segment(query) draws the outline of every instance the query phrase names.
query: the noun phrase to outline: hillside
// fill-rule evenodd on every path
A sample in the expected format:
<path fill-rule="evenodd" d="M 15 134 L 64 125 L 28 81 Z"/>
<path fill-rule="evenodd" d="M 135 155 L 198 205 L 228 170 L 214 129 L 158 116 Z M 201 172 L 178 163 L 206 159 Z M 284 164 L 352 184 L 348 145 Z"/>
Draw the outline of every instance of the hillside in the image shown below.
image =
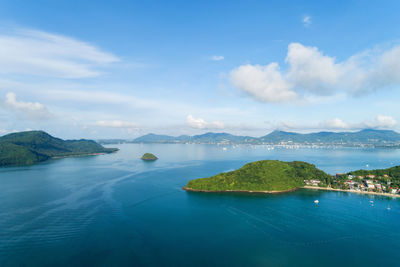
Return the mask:
<path fill-rule="evenodd" d="M 137 138 L 132 141 L 135 143 L 188 143 L 186 142 L 195 143 L 211 143 L 226 142 L 239 143 L 243 143 L 247 137 L 243 136 L 236 136 L 231 134 L 225 133 L 215 133 L 209 132 L 204 134 L 191 136 L 185 135 L 178 136 L 176 137 L 165 135 L 148 134 Z"/>
<path fill-rule="evenodd" d="M 0 166 L 13 165 L 26 165 L 44 161 L 50 158 L 55 157 L 75 156 L 92 154 L 97 153 L 110 153 L 115 151 L 118 149 L 110 148 L 105 148 L 99 144 L 91 140 L 63 140 L 52 136 L 42 131 L 29 131 L 25 132 L 13 133 L 0 137 Z"/>
<path fill-rule="evenodd" d="M 286 191 L 295 189 L 304 186 L 304 179 L 317 179 L 327 183 L 333 178 L 331 176 L 318 169 L 314 165 L 304 162 L 297 161 L 291 162 L 286 162 L 275 160 L 264 160 L 246 164 L 241 168 L 232 172 L 221 173 L 211 177 L 192 180 L 183 188 L 189 191 L 208 191 L 212 192 L 216 191 L 220 192 L 227 191 Z"/>

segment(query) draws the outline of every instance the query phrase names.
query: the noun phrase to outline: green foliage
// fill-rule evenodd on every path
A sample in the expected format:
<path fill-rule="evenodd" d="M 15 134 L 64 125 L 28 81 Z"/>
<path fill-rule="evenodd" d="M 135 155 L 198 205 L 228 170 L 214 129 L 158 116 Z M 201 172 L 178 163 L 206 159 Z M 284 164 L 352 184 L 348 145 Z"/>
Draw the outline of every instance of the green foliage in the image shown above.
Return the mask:
<path fill-rule="evenodd" d="M 238 170 L 220 174 L 207 178 L 203 178 L 189 181 L 186 187 L 188 189 L 207 191 L 281 191 L 294 189 L 303 186 L 305 179 L 313 179 L 326 180 L 331 179 L 329 175 L 318 169 L 314 165 L 299 161 L 289 162 L 285 162 L 274 160 L 266 160 L 248 163 Z"/>
<path fill-rule="evenodd" d="M 5 142 L 0 142 L 0 166 L 9 165 L 20 165 L 33 164 L 42 161 L 46 160 L 50 157 L 35 152 L 25 147 Z"/>
<path fill-rule="evenodd" d="M 9 134 L 2 137 L 0 137 L 0 166 L 11 165 L 24 165 L 31 164 L 49 159 L 49 158 L 54 157 L 74 156 L 91 154 L 96 153 L 108 153 L 116 151 L 116 149 L 109 148 L 105 148 L 99 144 L 91 140 L 63 140 L 52 136 L 42 131 L 29 131 L 27 132 L 22 132 Z"/>
<path fill-rule="evenodd" d="M 159 159 L 154 155 L 151 153 L 146 153 L 141 157 L 142 160 L 151 161 Z"/>

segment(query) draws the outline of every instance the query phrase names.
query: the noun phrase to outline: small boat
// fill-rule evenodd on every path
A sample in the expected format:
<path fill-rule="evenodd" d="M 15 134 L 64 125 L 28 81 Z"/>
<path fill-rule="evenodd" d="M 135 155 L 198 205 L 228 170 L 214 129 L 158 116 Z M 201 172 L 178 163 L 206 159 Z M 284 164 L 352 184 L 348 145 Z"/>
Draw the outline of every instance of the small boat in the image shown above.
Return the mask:
<path fill-rule="evenodd" d="M 319 200 L 315 200 L 314 203 L 317 204 L 319 203 Z"/>
<path fill-rule="evenodd" d="M 371 200 L 370 203 L 374 203 L 375 202 Z"/>

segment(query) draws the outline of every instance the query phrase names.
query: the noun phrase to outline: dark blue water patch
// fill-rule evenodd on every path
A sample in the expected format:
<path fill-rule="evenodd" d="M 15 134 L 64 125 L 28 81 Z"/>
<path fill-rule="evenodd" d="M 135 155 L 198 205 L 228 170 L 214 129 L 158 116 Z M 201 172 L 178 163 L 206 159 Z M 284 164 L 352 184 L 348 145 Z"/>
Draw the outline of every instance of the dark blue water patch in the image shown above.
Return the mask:
<path fill-rule="evenodd" d="M 311 190 L 298 190 L 293 192 L 273 195 L 255 194 L 196 193 L 183 191 L 182 187 L 191 179 L 208 176 L 238 168 L 248 162 L 261 159 L 306 160 L 331 173 L 369 166 L 389 167 L 396 163 L 399 155 L 398 151 L 346 149 L 342 150 L 267 150 L 261 147 L 238 147 L 225 150 L 218 146 L 188 145 L 121 145 L 118 153 L 96 157 L 62 159 L 29 167 L 0 169 L 0 262 L 1 266 L 93 266 L 249 266 L 279 266 L 396 265 L 399 261 L 400 235 L 397 231 L 400 219 L 400 200 L 386 197 Z M 143 163 L 139 156 L 149 151 L 157 155 L 160 159 L 150 164 Z M 317 198 L 320 204 L 313 203 Z"/>

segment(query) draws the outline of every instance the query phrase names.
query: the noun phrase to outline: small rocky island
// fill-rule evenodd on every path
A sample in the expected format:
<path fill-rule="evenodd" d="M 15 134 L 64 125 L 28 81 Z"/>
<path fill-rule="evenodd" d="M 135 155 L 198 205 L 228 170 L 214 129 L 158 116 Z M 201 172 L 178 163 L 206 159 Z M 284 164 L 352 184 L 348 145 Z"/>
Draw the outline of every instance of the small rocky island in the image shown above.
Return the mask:
<path fill-rule="evenodd" d="M 183 189 L 188 191 L 211 192 L 252 192 L 275 193 L 291 191 L 304 186 L 304 180 L 309 179 L 318 179 L 321 181 L 329 181 L 331 176 L 316 168 L 315 165 L 300 161 L 286 162 L 275 160 L 263 160 L 246 164 L 241 168 L 237 170 L 218 174 L 208 178 L 202 178 L 189 181 L 187 185 Z"/>
<path fill-rule="evenodd" d="M 145 153 L 141 158 L 142 160 L 147 161 L 154 161 L 158 159 L 154 154 L 150 153 Z"/>

